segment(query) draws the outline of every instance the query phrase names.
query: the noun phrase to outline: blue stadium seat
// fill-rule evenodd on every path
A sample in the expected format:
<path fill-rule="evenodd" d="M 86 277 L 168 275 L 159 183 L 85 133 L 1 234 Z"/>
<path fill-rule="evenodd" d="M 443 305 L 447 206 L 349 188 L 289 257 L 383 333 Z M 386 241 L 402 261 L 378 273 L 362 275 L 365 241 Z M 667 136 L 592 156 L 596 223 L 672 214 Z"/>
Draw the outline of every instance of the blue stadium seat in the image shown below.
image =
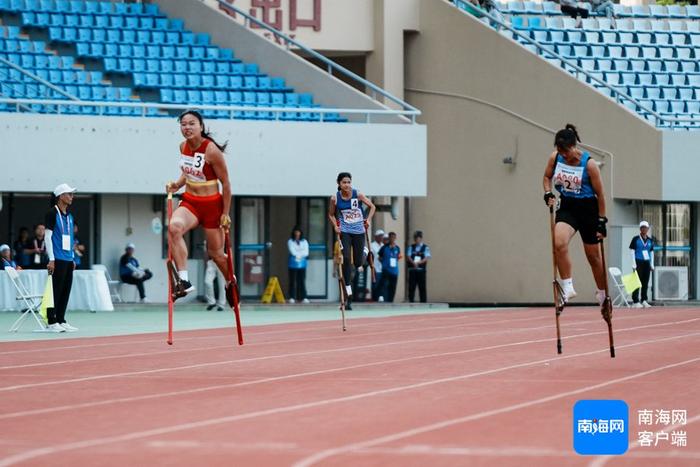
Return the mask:
<path fill-rule="evenodd" d="M 204 74 L 202 75 L 201 76 L 201 86 L 205 88 L 214 88 L 215 86 L 215 80 L 214 75 L 210 74 Z"/>
<path fill-rule="evenodd" d="M 694 61 L 688 60 L 684 60 L 680 62 L 680 71 L 684 72 L 685 73 L 694 73 L 698 71 L 696 62 Z"/>
<path fill-rule="evenodd" d="M 207 60 L 201 62 L 202 64 L 202 72 L 206 74 L 214 74 L 216 71 L 216 66 L 215 62 Z"/>
<path fill-rule="evenodd" d="M 616 86 L 622 84 L 621 78 L 621 74 L 617 72 L 605 72 L 604 75 L 604 80 L 610 84 L 611 85 Z"/>
<path fill-rule="evenodd" d="M 186 91 L 181 89 L 176 89 L 173 91 L 174 101 L 177 103 L 183 103 L 187 102 L 188 97 Z"/>
<path fill-rule="evenodd" d="M 243 77 L 239 75 L 232 75 L 234 76 L 230 76 L 230 87 L 233 89 L 242 89 L 243 87 Z"/>
<path fill-rule="evenodd" d="M 689 74 L 691 75 L 687 75 L 687 84 L 695 88 L 700 88 L 700 75 L 696 74 Z"/>
<path fill-rule="evenodd" d="M 176 31 L 166 31 L 165 34 L 165 40 L 167 44 L 175 45 L 180 43 L 180 33 Z"/>
<path fill-rule="evenodd" d="M 692 19 L 700 19 L 700 6 L 696 5 L 687 5 L 686 8 L 686 12 L 688 17 Z"/>
<path fill-rule="evenodd" d="M 256 89 L 257 87 L 257 78 L 254 76 L 245 76 L 243 82 L 243 89 Z"/>
<path fill-rule="evenodd" d="M 170 73 L 161 73 L 160 76 L 160 86 L 165 87 L 172 87 L 174 84 L 174 78 L 172 74 Z"/>
<path fill-rule="evenodd" d="M 689 101 L 693 99 L 694 97 L 694 92 L 693 88 L 683 87 L 679 87 L 681 88 L 677 88 L 678 94 L 678 99 L 684 100 L 685 101 Z"/>
<path fill-rule="evenodd" d="M 545 1 L 542 5 L 544 14 L 549 15 L 557 15 L 561 14 L 560 8 L 558 4 L 552 1 Z"/>
<path fill-rule="evenodd" d="M 176 87 L 183 88 L 187 86 L 187 75 L 181 74 L 175 74 L 174 77 L 174 86 Z"/>
<path fill-rule="evenodd" d="M 173 61 L 174 65 L 174 71 L 177 73 L 186 73 L 188 69 L 187 61 L 183 60 L 175 60 Z"/>
<path fill-rule="evenodd" d="M 228 88 L 229 86 L 229 78 L 227 75 L 217 74 L 215 77 L 215 87 L 218 88 Z"/>
<path fill-rule="evenodd" d="M 166 89 L 162 88 L 161 90 L 160 88 L 160 101 L 163 103 L 173 103 L 175 102 L 173 94 L 173 91 L 170 89 Z"/>

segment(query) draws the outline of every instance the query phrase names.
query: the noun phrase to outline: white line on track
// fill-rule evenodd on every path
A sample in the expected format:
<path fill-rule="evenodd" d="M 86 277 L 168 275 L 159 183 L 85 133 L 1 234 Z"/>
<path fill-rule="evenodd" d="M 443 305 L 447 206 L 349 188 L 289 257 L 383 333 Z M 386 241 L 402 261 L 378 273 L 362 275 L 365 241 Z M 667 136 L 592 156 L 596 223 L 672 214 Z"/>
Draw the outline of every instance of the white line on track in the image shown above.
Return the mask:
<path fill-rule="evenodd" d="M 63 452 L 125 441 L 140 440 L 146 437 L 161 435 L 267 416 L 326 406 L 333 404 L 360 400 L 372 397 L 460 381 L 486 375 L 538 365 L 551 362 L 609 352 L 608 348 L 515 364 L 487 370 L 412 384 L 367 392 L 347 396 L 267 409 L 249 413 L 202 420 L 113 436 L 79 441 L 34 449 L 12 455 L 0 460 L 0 467 L 4 467 L 28 460 Z M 700 361 L 700 357 L 664 366 L 616 379 L 539 399 L 469 416 L 390 435 L 389 441 L 413 435 L 416 430 L 431 431 L 438 428 L 471 420 L 475 417 L 482 418 L 519 409 L 600 388 L 641 377 L 667 369 Z M 351 451 L 357 448 L 364 448 L 383 443 L 384 437 L 322 452 L 301 461 L 312 460 L 316 462 L 319 455 L 323 454 L 323 458 L 329 457 L 325 453 L 332 451 L 331 456 L 339 449 Z M 694 333 L 681 336 L 677 336 L 644 341 L 618 346 L 619 349 L 627 348 L 696 336 L 700 333 Z"/>
<path fill-rule="evenodd" d="M 678 424 L 670 425 L 654 433 L 654 438 L 655 440 L 658 433 L 667 433 L 681 427 L 695 422 L 700 421 L 700 415 L 697 415 L 688 419 L 685 424 Z M 617 456 L 599 456 L 592 461 L 589 465 L 589 467 L 602 467 L 609 461 L 615 458 Z M 633 449 L 641 446 L 639 440 L 636 440 L 629 445 L 626 455 Z M 665 452 L 664 451 L 665 457 L 674 457 L 675 454 L 684 454 L 686 453 L 675 451 Z M 697 453 L 695 457 L 700 457 Z"/>
<path fill-rule="evenodd" d="M 99 347 L 114 347 L 120 345 L 147 344 L 163 344 L 164 338 L 152 338 L 140 340 L 124 340 L 65 346 L 49 346 L 38 348 L 15 350 L 0 352 L 0 356 L 24 353 L 32 353 L 58 350 L 81 349 Z M 540 308 L 525 309 L 521 308 L 504 309 L 456 312 L 452 312 L 456 316 L 438 316 L 408 320 L 401 320 L 401 322 L 410 322 L 431 321 L 435 319 L 446 320 L 459 320 L 464 318 L 473 319 L 476 314 L 480 317 L 492 313 L 498 314 L 528 312 L 539 313 L 546 309 L 549 313 L 540 315 L 536 319 L 547 318 L 552 319 L 548 309 Z M 230 328 L 211 328 L 203 329 L 185 330 L 180 332 L 187 332 L 210 331 L 214 329 L 228 329 L 225 334 L 177 337 L 177 342 L 184 341 L 219 339 L 234 339 Z M 294 332 L 337 329 L 337 325 L 322 325 L 312 327 L 293 329 L 287 329 L 258 332 L 246 332 L 246 335 L 263 335 Z M 426 316 L 418 314 L 408 314 L 396 316 L 371 318 L 357 318 L 363 320 L 382 320 L 381 322 L 353 323 L 353 328 L 357 327 L 376 326 L 391 324 L 392 319 L 410 316 Z M 103 336 L 99 337 L 82 338 L 76 337 L 76 339 L 115 339 L 129 336 Z M 257 325 L 254 327 L 293 325 L 299 323 L 270 323 L 272 324 Z M 531 318 L 515 318 L 511 321 L 522 320 L 527 320 Z M 684 310 L 675 309 L 664 313 L 671 313 Z M 644 315 L 640 314 L 619 319 L 638 317 Z M 325 324 L 333 321 L 316 321 Z M 488 324 L 488 320 L 480 323 Z M 43 343 L 48 341 L 34 341 Z M 0 346 L 7 343 L 0 342 Z"/>
<path fill-rule="evenodd" d="M 73 359 L 57 361 L 45 361 L 33 363 L 0 367 L 0 371 L 4 370 L 35 367 L 105 360 L 167 354 L 174 354 L 182 352 L 191 353 L 197 351 L 205 351 L 231 349 L 233 345 L 229 344 L 224 346 L 172 349 L 153 352 L 144 352 L 78 359 Z M 448 326 L 420 327 L 416 328 L 395 329 L 391 330 L 353 334 L 351 338 L 370 336 L 382 335 L 395 333 L 458 328 L 506 323 L 512 323 L 517 320 L 498 321 L 456 324 Z M 272 341 L 248 344 L 247 347 L 274 346 L 285 343 L 304 343 L 323 340 L 338 340 L 338 336 L 322 336 L 322 337 L 294 339 L 277 341 Z M 517 319 L 519 321 L 533 321 L 543 319 L 542 316 Z M 533 328 L 521 328 L 526 330 Z"/>
<path fill-rule="evenodd" d="M 47 343 L 47 347 L 15 350 L 0 352 L 0 356 L 23 353 L 45 352 L 49 350 L 59 350 L 80 349 L 96 347 L 111 347 L 119 345 L 146 344 L 150 343 L 163 344 L 164 338 L 152 338 L 145 340 L 127 340 L 112 342 L 104 342 L 65 346 L 51 346 L 49 340 L 35 341 L 33 343 Z M 399 324 L 425 321 L 473 319 L 476 313 L 483 313 L 492 312 L 500 314 L 527 311 L 529 309 L 510 309 L 502 310 L 495 310 L 452 312 L 455 316 L 436 316 L 407 320 L 401 320 Z M 325 330 L 333 330 L 338 328 L 337 324 L 329 325 L 330 320 L 314 321 L 322 324 L 318 326 L 257 332 L 246 332 L 246 336 L 254 335 L 254 336 L 306 331 Z M 192 336 L 178 337 L 177 341 L 207 340 L 220 338 L 233 339 L 230 328 L 209 328 L 205 329 L 198 329 L 184 330 L 179 332 L 188 332 L 209 331 L 219 329 L 227 329 L 226 334 L 221 334 L 201 336 Z M 357 323 L 353 322 L 352 328 L 378 326 L 389 324 L 392 318 L 402 318 L 408 316 L 426 316 L 418 314 L 401 315 L 375 318 L 370 317 L 356 318 L 359 319 L 378 322 Z M 105 336 L 81 338 L 76 335 L 75 339 L 115 339 L 128 336 Z M 255 327 L 279 326 L 301 324 L 294 322 L 290 323 L 275 323 L 255 325 Z M 512 321 L 523 320 L 528 320 L 533 318 L 516 318 Z M 475 324 L 488 324 L 487 320 Z M 0 345 L 7 344 L 7 342 L 0 342 Z M 534 313 L 539 309 L 532 309 Z"/>
<path fill-rule="evenodd" d="M 433 342 L 460 339 L 466 337 L 475 337 L 494 334 L 494 331 L 432 338 L 379 343 L 359 346 L 284 354 L 202 363 L 163 368 L 106 374 L 61 380 L 57 380 L 0 387 L 0 392 L 4 392 L 64 384 L 77 383 L 123 377 L 152 374 L 233 364 L 282 358 L 316 355 L 391 346 L 416 343 Z M 656 327 L 661 327 L 700 321 L 700 317 L 687 320 L 652 324 L 620 329 L 615 332 L 621 332 Z M 552 327 L 547 325 L 531 328 L 517 328 L 512 330 L 500 331 L 496 334 L 547 329 Z M 602 332 L 592 332 L 587 334 L 582 334 L 577 336 L 597 335 Z M 542 343 L 552 339 L 543 339 Z M 532 341 L 525 341 L 531 344 Z"/>
<path fill-rule="evenodd" d="M 613 385 L 693 363 L 700 362 L 700 356 L 682 361 L 665 365 L 641 372 L 572 390 L 563 392 L 540 398 L 474 414 L 447 420 L 363 441 L 321 451 L 294 463 L 292 467 L 309 467 L 321 461 L 337 455 L 371 447 L 465 423 L 526 408 Z M 619 348 L 632 346 L 638 344 L 630 344 Z"/>

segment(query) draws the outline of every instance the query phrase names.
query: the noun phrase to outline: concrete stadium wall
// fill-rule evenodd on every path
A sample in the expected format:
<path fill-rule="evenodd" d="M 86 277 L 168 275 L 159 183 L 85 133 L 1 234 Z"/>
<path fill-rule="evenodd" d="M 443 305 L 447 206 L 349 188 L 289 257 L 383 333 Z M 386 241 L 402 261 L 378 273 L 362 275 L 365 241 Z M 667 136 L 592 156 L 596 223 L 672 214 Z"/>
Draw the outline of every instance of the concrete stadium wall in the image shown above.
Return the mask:
<path fill-rule="evenodd" d="M 422 196 L 426 195 L 426 130 L 424 125 L 396 124 L 337 124 L 211 120 L 206 124 L 218 141 L 230 141 L 226 154 L 234 195 L 291 196 L 328 196 L 335 188 L 335 179 L 339 171 L 349 170 L 367 195 Z M 78 187 L 82 192 L 103 193 L 163 193 L 166 182 L 179 176 L 178 161 L 178 145 L 183 140 L 175 119 L 4 114 L 0 137 L 5 143 L 4 154 L 27 154 L 27 142 L 31 140 L 31 164 L 42 169 L 35 171 L 9 171 L 0 180 L 0 191 L 31 192 L 47 192 L 64 180 Z M 376 167 L 392 166 L 391 176 Z"/>
<path fill-rule="evenodd" d="M 503 107 L 547 128 L 557 130 L 569 122 L 577 124 L 585 142 L 613 153 L 615 158 L 595 156 L 603 164 L 602 171 L 608 198 L 648 199 L 662 197 L 661 133 L 591 88 L 478 21 L 461 13 L 445 0 L 423 0 L 420 5 L 420 33 L 409 37 L 406 54 L 406 98 L 424 112 L 421 121 L 428 125 L 428 197 L 411 201 L 410 227 L 423 229 L 434 254 L 429 273 L 429 299 L 435 301 L 468 302 L 546 302 L 551 300 L 551 261 L 548 213 L 542 201 L 542 176 L 546 160 L 552 149 L 553 133 L 493 107 L 465 99 L 435 95 L 435 91 L 473 97 Z M 580 239 L 576 237 L 571 245 L 574 262 L 574 276 L 580 301 L 592 302 L 594 290 L 592 278 L 583 255 Z M 622 203 L 613 205 L 609 200 L 611 224 L 616 224 L 616 211 L 630 209 Z M 514 157 L 516 164 L 503 164 L 506 156 Z"/>

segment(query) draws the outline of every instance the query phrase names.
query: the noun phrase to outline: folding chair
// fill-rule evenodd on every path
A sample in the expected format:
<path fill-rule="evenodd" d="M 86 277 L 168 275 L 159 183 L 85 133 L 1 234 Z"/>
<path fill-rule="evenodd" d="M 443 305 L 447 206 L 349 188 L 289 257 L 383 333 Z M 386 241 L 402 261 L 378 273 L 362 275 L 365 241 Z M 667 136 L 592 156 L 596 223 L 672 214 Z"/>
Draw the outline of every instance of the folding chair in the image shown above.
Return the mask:
<path fill-rule="evenodd" d="M 119 292 L 120 282 L 116 280 L 112 280 L 106 266 L 102 264 L 93 264 L 92 267 L 93 270 L 102 271 L 105 275 L 110 293 L 113 302 L 117 302 L 124 303 Z"/>
<path fill-rule="evenodd" d="M 23 308 L 27 309 L 22 312 L 21 316 L 15 321 L 8 332 L 17 332 L 28 316 L 32 315 L 40 327 L 34 332 L 44 332 L 48 327 L 39 313 L 39 308 L 41 304 L 43 293 L 39 295 L 34 295 L 29 292 L 25 285 L 21 282 L 18 271 L 11 267 L 4 268 L 17 292 L 16 300 L 23 302 Z"/>
<path fill-rule="evenodd" d="M 628 294 L 622 281 L 622 273 L 620 269 L 616 267 L 609 267 L 608 270 L 610 275 L 612 279 L 612 282 L 617 291 L 617 295 L 613 300 L 613 306 L 621 307 L 623 305 L 629 308 L 630 306 L 631 298 L 630 294 Z"/>

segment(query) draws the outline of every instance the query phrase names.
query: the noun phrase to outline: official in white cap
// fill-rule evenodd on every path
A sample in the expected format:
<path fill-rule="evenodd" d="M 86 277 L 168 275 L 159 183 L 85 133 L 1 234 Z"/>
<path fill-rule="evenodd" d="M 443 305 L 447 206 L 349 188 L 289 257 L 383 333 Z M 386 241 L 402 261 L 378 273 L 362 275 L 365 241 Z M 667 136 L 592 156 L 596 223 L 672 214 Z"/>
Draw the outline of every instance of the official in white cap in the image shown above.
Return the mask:
<path fill-rule="evenodd" d="M 370 245 L 371 250 L 374 258 L 375 280 L 372 284 L 372 300 L 376 302 L 384 300 L 381 288 L 382 265 L 378 255 L 379 251 L 383 245 L 383 240 L 385 235 L 385 231 L 381 229 L 377 229 L 374 234 L 374 238 Z"/>
<path fill-rule="evenodd" d="M 46 248 L 49 261 L 47 268 L 53 282 L 54 302 L 54 307 L 47 309 L 48 330 L 55 333 L 66 332 L 74 332 L 78 329 L 66 322 L 65 315 L 73 280 L 73 272 L 76 266 L 74 260 L 74 220 L 73 215 L 67 211 L 72 204 L 76 189 L 63 182 L 54 189 L 51 203 L 52 207 L 45 215 L 46 236 Z"/>
<path fill-rule="evenodd" d="M 641 289 L 641 299 L 640 296 L 640 289 L 635 290 L 632 295 L 634 308 L 650 308 L 651 306 L 648 301 L 648 285 L 651 273 L 654 269 L 654 240 L 649 234 L 650 224 L 644 220 L 639 223 L 640 234 L 632 239 L 629 248 L 630 248 L 633 262 L 633 267 L 636 271 L 642 284 Z"/>
<path fill-rule="evenodd" d="M 0 247 L 0 270 L 4 270 L 7 266 L 15 269 L 19 269 L 16 263 L 12 258 L 12 254 L 11 249 L 8 244 L 2 244 Z"/>

